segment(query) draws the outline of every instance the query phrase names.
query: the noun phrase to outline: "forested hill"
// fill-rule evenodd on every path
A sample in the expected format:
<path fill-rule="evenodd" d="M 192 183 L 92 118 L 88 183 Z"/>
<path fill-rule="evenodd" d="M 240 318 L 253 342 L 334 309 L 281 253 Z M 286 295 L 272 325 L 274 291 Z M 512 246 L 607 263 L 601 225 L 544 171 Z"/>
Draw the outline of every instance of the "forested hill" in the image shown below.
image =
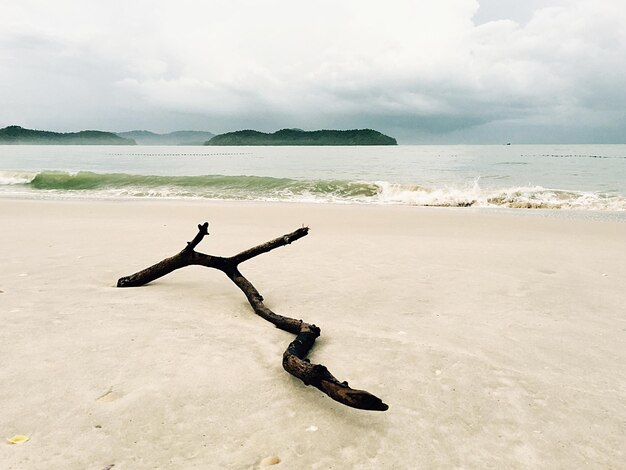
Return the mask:
<path fill-rule="evenodd" d="M 53 144 L 64 145 L 136 145 L 135 141 L 131 139 L 123 138 L 113 133 L 93 130 L 88 130 L 72 133 L 62 133 L 29 129 L 26 129 L 19 126 L 9 126 L 4 128 L 0 129 L 0 144 L 34 144 L 49 145 Z"/>
<path fill-rule="evenodd" d="M 265 133 L 253 130 L 245 130 L 220 134 L 207 141 L 204 145 L 227 146 L 239 146 L 243 145 L 254 146 L 287 146 L 292 145 L 296 146 L 351 145 L 397 145 L 397 140 L 372 129 L 303 131 L 299 129 L 283 129 L 273 133 Z"/>

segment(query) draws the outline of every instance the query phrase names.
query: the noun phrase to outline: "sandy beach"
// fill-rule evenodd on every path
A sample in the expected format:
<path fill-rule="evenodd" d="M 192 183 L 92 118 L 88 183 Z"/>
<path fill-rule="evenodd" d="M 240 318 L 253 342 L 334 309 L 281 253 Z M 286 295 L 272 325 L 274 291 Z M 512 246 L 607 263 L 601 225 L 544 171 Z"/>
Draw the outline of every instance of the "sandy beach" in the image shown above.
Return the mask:
<path fill-rule="evenodd" d="M 3 323 L 0 332 L 0 467 L 7 470 L 50 469 L 130 470 L 145 469 L 256 469 L 266 457 L 278 456 L 280 469 L 552 468 L 624 468 L 626 434 L 626 290 L 626 223 L 455 209 L 402 207 L 162 201 L 45 201 L 1 199 L 0 204 L 0 315 Z M 230 255 L 308 224 L 309 236 L 243 264 L 240 268 L 276 312 L 319 325 L 323 332 L 310 356 L 342 380 L 380 396 L 390 407 L 386 412 L 366 412 L 345 407 L 282 371 L 281 355 L 293 337 L 256 317 L 242 294 L 221 272 L 195 266 L 181 270 L 142 288 L 116 289 L 116 280 L 176 253 L 196 234 L 196 224 L 209 221 L 210 233 L 197 250 L 214 255 Z M 29 441 L 12 445 L 5 441 L 15 435 L 26 435 Z"/>

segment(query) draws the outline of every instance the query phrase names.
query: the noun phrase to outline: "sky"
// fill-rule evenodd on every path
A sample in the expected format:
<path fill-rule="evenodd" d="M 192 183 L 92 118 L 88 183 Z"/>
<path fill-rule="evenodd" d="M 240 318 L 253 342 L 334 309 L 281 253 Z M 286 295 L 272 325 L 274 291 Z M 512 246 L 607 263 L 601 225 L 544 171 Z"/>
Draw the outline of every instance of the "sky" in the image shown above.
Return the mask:
<path fill-rule="evenodd" d="M 366 0 L 107 0 L 0 0 L 0 127 L 14 124 L 30 128 L 63 131 L 94 129 L 117 131 L 144 129 L 159 132 L 189 129 L 219 133 L 242 129 L 255 129 L 268 132 L 287 127 L 314 129 L 372 128 L 396 137 L 400 143 L 626 143 L 626 7 L 623 0 L 390 0 L 386 2 Z"/>

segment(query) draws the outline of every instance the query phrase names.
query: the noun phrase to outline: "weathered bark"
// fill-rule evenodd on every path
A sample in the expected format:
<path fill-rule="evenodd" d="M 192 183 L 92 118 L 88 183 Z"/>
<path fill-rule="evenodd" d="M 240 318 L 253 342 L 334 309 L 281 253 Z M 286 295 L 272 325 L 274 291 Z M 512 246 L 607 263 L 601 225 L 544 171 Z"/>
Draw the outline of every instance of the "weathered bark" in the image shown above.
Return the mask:
<path fill-rule="evenodd" d="M 263 298 L 253 285 L 241 273 L 238 268 L 239 264 L 259 255 L 288 244 L 307 235 L 309 227 L 303 227 L 283 236 L 254 247 L 228 258 L 208 255 L 194 251 L 196 247 L 208 233 L 208 223 L 198 225 L 198 233 L 190 243 L 179 253 L 132 275 L 120 278 L 117 287 L 132 287 L 144 285 L 173 271 L 189 265 L 200 265 L 217 269 L 225 273 L 242 291 L 256 314 L 273 324 L 278 328 L 296 335 L 295 341 L 291 342 L 283 355 L 283 368 L 292 375 L 300 379 L 307 385 L 312 385 L 335 400 L 350 407 L 367 410 L 385 411 L 389 408 L 381 399 L 365 391 L 350 388 L 347 382 L 340 382 L 322 364 L 311 364 L 306 357 L 320 333 L 320 329 L 313 324 L 276 314 L 263 304 Z"/>

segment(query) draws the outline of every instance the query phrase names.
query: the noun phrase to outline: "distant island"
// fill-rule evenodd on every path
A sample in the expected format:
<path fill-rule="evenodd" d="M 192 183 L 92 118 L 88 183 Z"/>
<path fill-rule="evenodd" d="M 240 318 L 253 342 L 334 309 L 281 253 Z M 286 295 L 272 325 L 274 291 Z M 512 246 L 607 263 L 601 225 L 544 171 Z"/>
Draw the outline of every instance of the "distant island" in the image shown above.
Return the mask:
<path fill-rule="evenodd" d="M 205 143 L 205 145 L 218 146 L 322 146 L 381 145 L 397 145 L 396 139 L 385 135 L 377 131 L 369 129 L 341 130 L 328 130 L 306 131 L 299 129 L 283 129 L 273 133 L 265 133 L 253 130 L 245 130 L 220 134 L 215 136 Z"/>
<path fill-rule="evenodd" d="M 212 133 L 204 131 L 193 131 L 185 130 L 172 132 L 164 134 L 160 134 L 144 130 L 134 130 L 132 131 L 115 133 L 120 137 L 133 140 L 139 145 L 202 145 L 216 135 Z"/>
<path fill-rule="evenodd" d="M 131 139 L 121 137 L 113 133 L 94 130 L 88 130 L 71 133 L 60 133 L 56 132 L 27 129 L 15 125 L 0 129 L 0 144 L 21 144 L 46 145 L 136 145 L 135 141 Z"/>
<path fill-rule="evenodd" d="M 160 134 L 144 130 L 138 130 L 116 133 L 93 130 L 65 133 L 29 129 L 13 125 L 0 129 L 0 144 L 61 145 L 171 145 L 175 146 L 188 145 L 235 146 L 322 146 L 397 145 L 396 139 L 370 129 L 305 131 L 300 129 L 283 129 L 273 133 L 265 133 L 253 130 L 243 130 L 216 135 L 205 131 L 178 131 L 164 134 Z"/>

